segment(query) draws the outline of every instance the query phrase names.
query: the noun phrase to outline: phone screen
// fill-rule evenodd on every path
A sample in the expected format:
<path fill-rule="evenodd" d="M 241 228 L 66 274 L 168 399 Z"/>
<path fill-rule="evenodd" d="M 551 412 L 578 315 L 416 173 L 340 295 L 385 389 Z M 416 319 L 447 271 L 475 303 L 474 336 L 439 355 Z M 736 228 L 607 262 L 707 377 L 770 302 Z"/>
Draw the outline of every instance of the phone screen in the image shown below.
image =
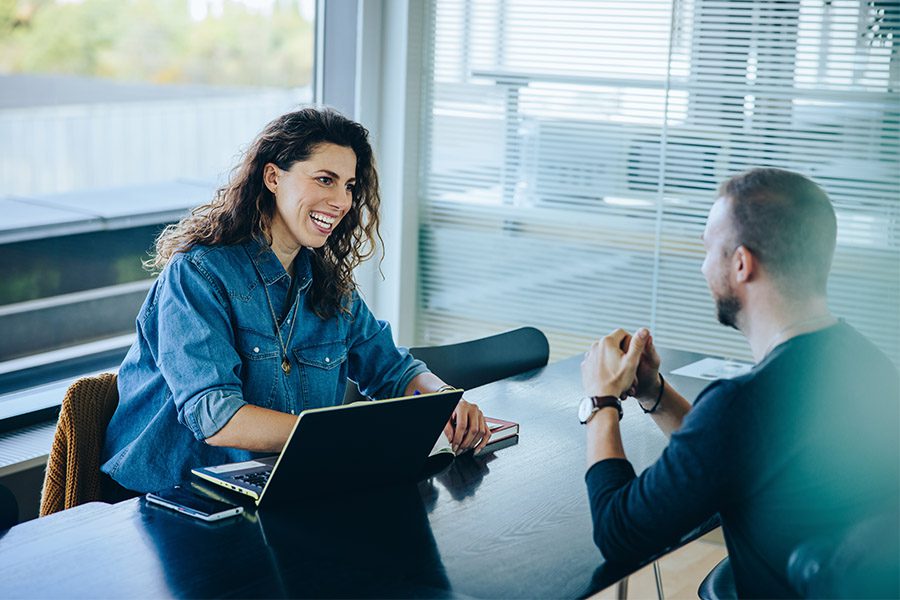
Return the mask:
<path fill-rule="evenodd" d="M 205 498 L 197 495 L 179 485 L 157 492 L 148 493 L 146 497 L 148 501 L 204 520 L 215 520 L 239 514 L 244 511 L 242 507 L 209 498 Z"/>

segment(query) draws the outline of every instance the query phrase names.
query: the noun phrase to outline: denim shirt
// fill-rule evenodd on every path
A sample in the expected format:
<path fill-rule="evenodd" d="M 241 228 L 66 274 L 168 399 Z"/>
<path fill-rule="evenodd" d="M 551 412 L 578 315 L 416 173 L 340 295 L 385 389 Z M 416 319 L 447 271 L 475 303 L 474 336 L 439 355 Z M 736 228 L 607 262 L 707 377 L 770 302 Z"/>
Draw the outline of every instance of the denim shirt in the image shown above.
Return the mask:
<path fill-rule="evenodd" d="M 254 239 L 235 246 L 196 247 L 173 257 L 152 287 L 136 320 L 137 338 L 121 365 L 118 377 L 119 405 L 109 425 L 101 460 L 101 470 L 128 489 L 141 492 L 157 490 L 190 478 L 190 468 L 249 460 L 263 455 L 242 449 L 209 446 L 204 440 L 218 432 L 245 403 L 296 415 L 306 409 L 341 404 L 348 378 L 358 382 L 362 393 L 377 399 L 401 396 L 412 379 L 428 369 L 393 342 L 389 324 L 375 319 L 362 299 L 354 291 L 349 314 L 340 313 L 324 321 L 313 312 L 308 291 L 312 283 L 309 249 L 302 249 L 294 261 L 296 295 L 290 299 L 291 279 L 272 250 Z M 274 327 L 273 310 L 278 320 L 291 367 L 289 374 L 282 371 L 282 347 Z"/>

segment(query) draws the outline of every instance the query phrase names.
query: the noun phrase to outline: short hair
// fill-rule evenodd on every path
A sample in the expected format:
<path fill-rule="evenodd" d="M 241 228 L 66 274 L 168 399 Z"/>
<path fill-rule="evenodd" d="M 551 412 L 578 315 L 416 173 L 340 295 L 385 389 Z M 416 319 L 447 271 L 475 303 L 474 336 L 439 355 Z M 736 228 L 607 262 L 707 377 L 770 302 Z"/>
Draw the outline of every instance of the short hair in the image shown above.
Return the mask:
<path fill-rule="evenodd" d="M 835 247 L 837 226 L 834 209 L 825 191 L 810 179 L 798 173 L 774 168 L 756 168 L 733 176 L 720 185 L 718 194 L 728 201 L 735 240 L 734 245 L 742 245 L 750 250 L 774 279 L 782 293 L 790 297 L 825 293 Z"/>

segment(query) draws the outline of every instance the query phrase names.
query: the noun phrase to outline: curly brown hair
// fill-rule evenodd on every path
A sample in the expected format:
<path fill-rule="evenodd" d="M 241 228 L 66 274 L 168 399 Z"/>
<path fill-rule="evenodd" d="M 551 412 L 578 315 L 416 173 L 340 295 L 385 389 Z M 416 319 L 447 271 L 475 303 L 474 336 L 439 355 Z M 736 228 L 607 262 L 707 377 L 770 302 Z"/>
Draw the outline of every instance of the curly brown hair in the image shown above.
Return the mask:
<path fill-rule="evenodd" d="M 313 283 L 310 291 L 313 310 L 323 319 L 349 310 L 348 299 L 356 287 L 352 270 L 373 254 L 381 237 L 378 229 L 380 201 L 378 179 L 373 153 L 366 128 L 329 108 L 305 108 L 283 115 L 270 122 L 250 145 L 239 164 L 232 171 L 229 183 L 218 190 L 212 201 L 195 209 L 178 223 L 167 226 L 157 238 L 155 252 L 144 264 L 151 271 L 159 273 L 174 255 L 199 245 L 212 246 L 237 244 L 253 237 L 262 238 L 271 246 L 270 226 L 275 210 L 275 198 L 263 183 L 264 166 L 271 162 L 287 172 L 295 162 L 307 160 L 322 143 L 330 143 L 352 149 L 357 159 L 352 206 L 321 248 L 311 249 L 312 257 Z"/>

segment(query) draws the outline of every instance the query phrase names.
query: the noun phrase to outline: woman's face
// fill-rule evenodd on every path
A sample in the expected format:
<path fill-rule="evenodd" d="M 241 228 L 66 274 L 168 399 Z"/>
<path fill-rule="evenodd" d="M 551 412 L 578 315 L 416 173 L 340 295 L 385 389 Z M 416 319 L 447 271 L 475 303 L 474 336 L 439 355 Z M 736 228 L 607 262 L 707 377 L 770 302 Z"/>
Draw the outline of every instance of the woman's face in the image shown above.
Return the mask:
<path fill-rule="evenodd" d="M 264 180 L 266 187 L 275 195 L 275 211 L 271 224 L 272 246 L 279 255 L 283 253 L 296 253 L 302 247 L 318 248 L 324 245 L 328 237 L 352 206 L 356 166 L 356 155 L 350 148 L 329 143 L 322 143 L 316 147 L 307 160 L 295 162 L 286 172 L 270 162 L 264 166 Z"/>

